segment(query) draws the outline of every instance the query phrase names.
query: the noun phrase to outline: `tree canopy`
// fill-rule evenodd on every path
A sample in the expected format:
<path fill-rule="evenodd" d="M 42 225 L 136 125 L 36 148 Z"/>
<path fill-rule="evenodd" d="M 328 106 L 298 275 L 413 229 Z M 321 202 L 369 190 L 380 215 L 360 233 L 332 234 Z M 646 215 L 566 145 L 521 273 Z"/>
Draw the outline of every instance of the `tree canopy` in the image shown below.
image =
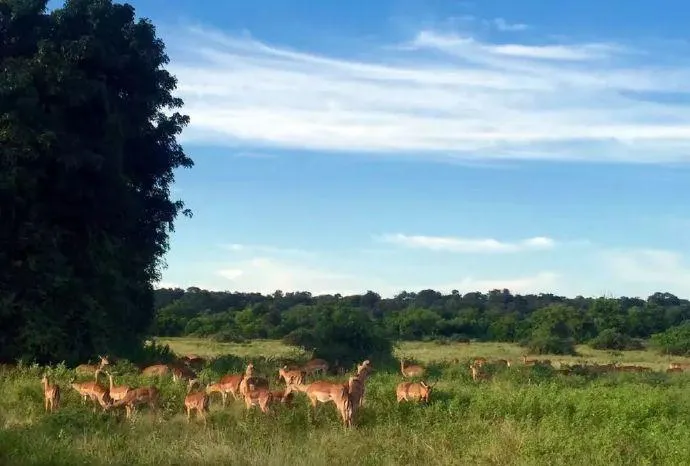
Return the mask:
<path fill-rule="evenodd" d="M 175 139 L 189 119 L 175 110 L 183 105 L 173 94 L 177 80 L 163 68 L 169 59 L 151 21 L 136 18 L 133 6 L 105 0 L 67 0 L 63 7 L 47 13 L 45 0 L 2 0 L 0 8 L 0 245 L 0 360 L 27 357 L 41 362 L 82 360 L 98 352 L 124 353 L 140 343 L 154 315 L 152 282 L 157 281 L 174 219 L 181 213 L 189 214 L 182 202 L 170 199 L 170 188 L 176 168 L 194 165 Z"/>
<path fill-rule="evenodd" d="M 463 294 L 456 292 L 445 294 L 432 290 L 401 293 L 391 298 L 383 298 L 372 291 L 359 295 L 346 296 L 330 295 L 314 296 L 307 292 L 275 293 L 271 294 L 209 291 L 196 288 L 180 289 L 156 289 L 156 317 L 152 333 L 161 336 L 194 336 L 213 337 L 222 340 L 240 340 L 250 338 L 283 338 L 306 347 L 316 347 L 311 341 L 327 341 L 336 330 L 329 327 L 322 332 L 324 337 L 316 335 L 317 324 L 333 309 L 361 314 L 377 335 L 384 329 L 387 338 L 394 340 L 434 340 L 440 343 L 472 339 L 523 343 L 532 352 L 572 353 L 576 343 L 590 343 L 598 348 L 615 350 L 640 348 L 641 341 L 690 321 L 690 301 L 662 292 L 655 293 L 646 299 L 625 297 L 617 298 L 568 298 L 551 294 L 514 294 L 507 290 L 494 290 L 487 293 L 474 292 Z M 676 347 L 682 333 L 670 331 Z"/>

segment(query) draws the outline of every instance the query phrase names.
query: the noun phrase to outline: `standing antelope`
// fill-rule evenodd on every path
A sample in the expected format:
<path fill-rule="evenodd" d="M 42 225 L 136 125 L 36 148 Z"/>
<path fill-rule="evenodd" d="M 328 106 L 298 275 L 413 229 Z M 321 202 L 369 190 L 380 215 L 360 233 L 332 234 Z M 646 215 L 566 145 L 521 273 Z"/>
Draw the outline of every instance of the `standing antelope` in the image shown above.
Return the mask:
<path fill-rule="evenodd" d="M 127 394 L 131 387 L 125 385 L 115 386 L 114 387 L 112 374 L 109 372 L 105 372 L 108 376 L 109 380 L 109 393 L 111 398 L 116 402 L 122 400 Z"/>
<path fill-rule="evenodd" d="M 156 364 L 144 368 L 142 371 L 142 375 L 150 377 L 162 377 L 166 375 L 171 371 L 169 366 L 164 364 Z"/>
<path fill-rule="evenodd" d="M 60 387 L 56 384 L 51 384 L 48 379 L 48 375 L 44 375 L 41 380 L 44 396 L 44 404 L 46 412 L 52 412 L 59 407 L 60 399 Z"/>
<path fill-rule="evenodd" d="M 187 422 L 190 422 L 191 418 L 191 412 L 196 409 L 197 415 L 203 419 L 204 424 L 206 424 L 206 415 L 209 411 L 209 395 L 204 391 L 191 392 L 191 387 L 195 384 L 191 380 L 188 386 L 188 393 L 184 400 L 184 404 L 187 416 Z"/>
<path fill-rule="evenodd" d="M 268 413 L 269 409 L 269 405 L 273 402 L 273 393 L 266 387 L 258 387 L 260 388 L 249 389 L 246 391 L 244 396 L 246 408 L 251 409 L 253 405 L 258 405 L 263 413 Z"/>
<path fill-rule="evenodd" d="M 285 382 L 287 386 L 294 385 L 298 385 L 303 383 L 305 378 L 306 374 L 303 370 L 290 370 L 287 365 L 278 369 L 278 377 L 280 381 L 281 377 Z"/>
<path fill-rule="evenodd" d="M 222 402 L 223 408 L 226 404 L 227 398 L 228 393 L 232 395 L 233 399 L 237 400 L 241 396 L 240 389 L 241 383 L 244 378 L 244 374 L 230 374 L 222 377 L 217 383 L 218 390 L 217 391 L 221 393 L 222 398 Z"/>
<path fill-rule="evenodd" d="M 479 366 L 475 364 L 470 364 L 469 367 L 470 368 L 473 381 L 487 380 L 489 379 L 489 375 L 481 370 L 481 366 Z"/>
<path fill-rule="evenodd" d="M 318 373 L 323 374 L 328 370 L 329 366 L 328 362 L 322 359 L 312 359 L 305 364 L 301 369 L 308 375 L 312 376 Z"/>
<path fill-rule="evenodd" d="M 82 397 L 85 402 L 89 397 L 94 403 L 94 412 L 96 409 L 96 403 L 100 404 L 104 411 L 108 409 L 112 403 L 112 399 L 110 396 L 108 388 L 101 386 L 98 382 L 92 381 L 78 383 L 74 382 L 71 383 L 72 388 L 76 390 Z"/>
<path fill-rule="evenodd" d="M 405 366 L 404 360 L 400 359 L 401 368 L 401 372 L 404 377 L 420 377 L 424 375 L 425 371 L 424 367 L 417 365 L 411 365 Z"/>
<path fill-rule="evenodd" d="M 337 383 L 325 381 L 317 381 L 307 385 L 300 385 L 295 388 L 300 391 L 305 393 L 309 399 L 314 410 L 319 402 L 326 403 L 333 400 L 346 428 L 351 427 L 354 408 L 350 396 L 348 383 Z"/>
<path fill-rule="evenodd" d="M 363 403 L 363 399 L 365 388 L 365 376 L 363 372 L 361 374 L 354 376 L 349 377 L 348 382 L 348 390 L 353 408 L 360 408 Z"/>
<path fill-rule="evenodd" d="M 428 385 L 422 381 L 420 382 L 401 382 L 396 388 L 396 394 L 397 402 L 406 401 L 420 401 L 428 403 L 431 391 L 433 387 L 432 385 Z"/>
<path fill-rule="evenodd" d="M 99 374 L 103 369 L 103 368 L 110 365 L 110 361 L 107 356 L 103 356 L 99 355 L 100 361 L 99 365 L 87 364 L 82 364 L 76 367 L 75 371 L 78 375 L 93 374 L 97 382 Z"/>

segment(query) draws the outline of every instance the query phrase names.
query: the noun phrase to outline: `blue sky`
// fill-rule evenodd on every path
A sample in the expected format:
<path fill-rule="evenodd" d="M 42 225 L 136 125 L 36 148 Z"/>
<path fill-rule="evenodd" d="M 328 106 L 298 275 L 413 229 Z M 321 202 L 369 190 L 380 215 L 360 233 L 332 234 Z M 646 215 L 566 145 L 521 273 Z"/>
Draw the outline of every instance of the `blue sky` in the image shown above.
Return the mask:
<path fill-rule="evenodd" d="M 331 1 L 283 0 L 228 1 L 134 0 L 138 14 L 153 19 L 166 45 L 191 124 L 180 139 L 197 166 L 178 173 L 174 195 L 183 199 L 196 215 L 178 220 L 161 286 L 198 286 L 210 289 L 270 292 L 274 290 L 355 293 L 372 289 L 388 297 L 402 290 L 480 291 L 506 287 L 515 292 L 552 292 L 561 294 L 646 296 L 658 290 L 690 297 L 690 190 L 690 44 L 686 41 L 689 6 L 686 1 L 502 0 L 463 1 L 425 0 Z"/>

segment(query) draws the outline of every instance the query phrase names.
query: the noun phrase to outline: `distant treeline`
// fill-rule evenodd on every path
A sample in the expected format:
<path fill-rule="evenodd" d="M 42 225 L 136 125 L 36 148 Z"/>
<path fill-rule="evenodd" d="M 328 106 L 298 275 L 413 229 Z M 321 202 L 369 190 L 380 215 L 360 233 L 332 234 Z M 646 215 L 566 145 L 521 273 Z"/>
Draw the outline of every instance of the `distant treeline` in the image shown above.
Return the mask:
<path fill-rule="evenodd" d="M 669 293 L 657 292 L 645 299 L 624 297 L 618 298 L 568 298 L 551 294 L 516 295 L 505 289 L 486 293 L 474 292 L 463 295 L 456 291 L 445 295 L 437 291 L 403 292 L 392 298 L 383 298 L 375 292 L 349 296 L 333 295 L 314 296 L 307 292 L 276 292 L 271 294 L 208 291 L 193 287 L 186 289 L 160 289 L 155 291 L 156 311 L 153 333 L 159 336 L 196 336 L 211 337 L 223 341 L 238 341 L 255 338 L 291 339 L 291 335 L 309 325 L 310 317 L 335 308 L 360 312 L 377 325 L 393 340 L 465 341 L 471 339 L 522 343 L 536 352 L 568 352 L 575 343 L 587 343 L 598 348 L 623 350 L 643 347 L 643 341 L 663 332 L 680 337 L 679 330 L 690 328 L 690 302 Z M 652 339 L 660 349 L 678 353 L 669 347 L 676 344 L 661 334 Z"/>

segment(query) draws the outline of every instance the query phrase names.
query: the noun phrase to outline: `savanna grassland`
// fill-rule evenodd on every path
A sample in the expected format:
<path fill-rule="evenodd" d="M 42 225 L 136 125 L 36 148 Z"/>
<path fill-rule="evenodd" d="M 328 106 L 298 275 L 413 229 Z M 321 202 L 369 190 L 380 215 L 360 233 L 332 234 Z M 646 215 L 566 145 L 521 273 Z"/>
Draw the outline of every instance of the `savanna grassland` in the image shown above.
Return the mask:
<path fill-rule="evenodd" d="M 332 404 L 319 406 L 313 415 L 304 396 L 298 393 L 293 407 L 278 406 L 266 416 L 257 409 L 247 412 L 243 404 L 234 400 L 224 410 L 217 395 L 212 396 L 209 424 L 194 420 L 188 425 L 182 409 L 186 388 L 167 379 L 156 383 L 162 394 L 161 410 L 156 417 L 143 407 L 130 422 L 121 411 L 95 412 L 68 386 L 74 371 L 58 366 L 49 370 L 62 388 L 62 406 L 52 415 L 44 414 L 40 378 L 45 368 L 34 366 L 4 372 L 0 381 L 0 464 L 230 464 L 255 465 L 314 464 L 603 464 L 690 464 L 690 375 L 664 373 L 669 359 L 645 351 L 612 353 L 580 348 L 581 360 L 646 365 L 655 369 L 651 374 L 618 373 L 595 376 L 565 375 L 546 368 L 526 367 L 519 363 L 521 348 L 507 344 L 465 344 L 403 343 L 397 348 L 397 353 L 428 366 L 427 380 L 435 384 L 429 405 L 396 404 L 394 387 L 403 379 L 395 368 L 377 369 L 367 383 L 364 406 L 355 414 L 355 429 L 345 430 Z M 299 352 L 274 341 L 256 341 L 244 344 L 224 344 L 195 339 L 165 339 L 175 352 L 219 356 L 198 374 L 205 384 L 226 373 L 242 371 L 248 360 L 277 387 L 275 376 L 279 358 L 301 358 Z M 467 362 L 476 356 L 513 359 L 512 368 L 496 372 L 489 381 L 472 382 Z M 130 364 L 118 363 L 111 370 L 117 383 L 148 384 Z M 573 359 L 553 356 L 554 365 Z"/>

